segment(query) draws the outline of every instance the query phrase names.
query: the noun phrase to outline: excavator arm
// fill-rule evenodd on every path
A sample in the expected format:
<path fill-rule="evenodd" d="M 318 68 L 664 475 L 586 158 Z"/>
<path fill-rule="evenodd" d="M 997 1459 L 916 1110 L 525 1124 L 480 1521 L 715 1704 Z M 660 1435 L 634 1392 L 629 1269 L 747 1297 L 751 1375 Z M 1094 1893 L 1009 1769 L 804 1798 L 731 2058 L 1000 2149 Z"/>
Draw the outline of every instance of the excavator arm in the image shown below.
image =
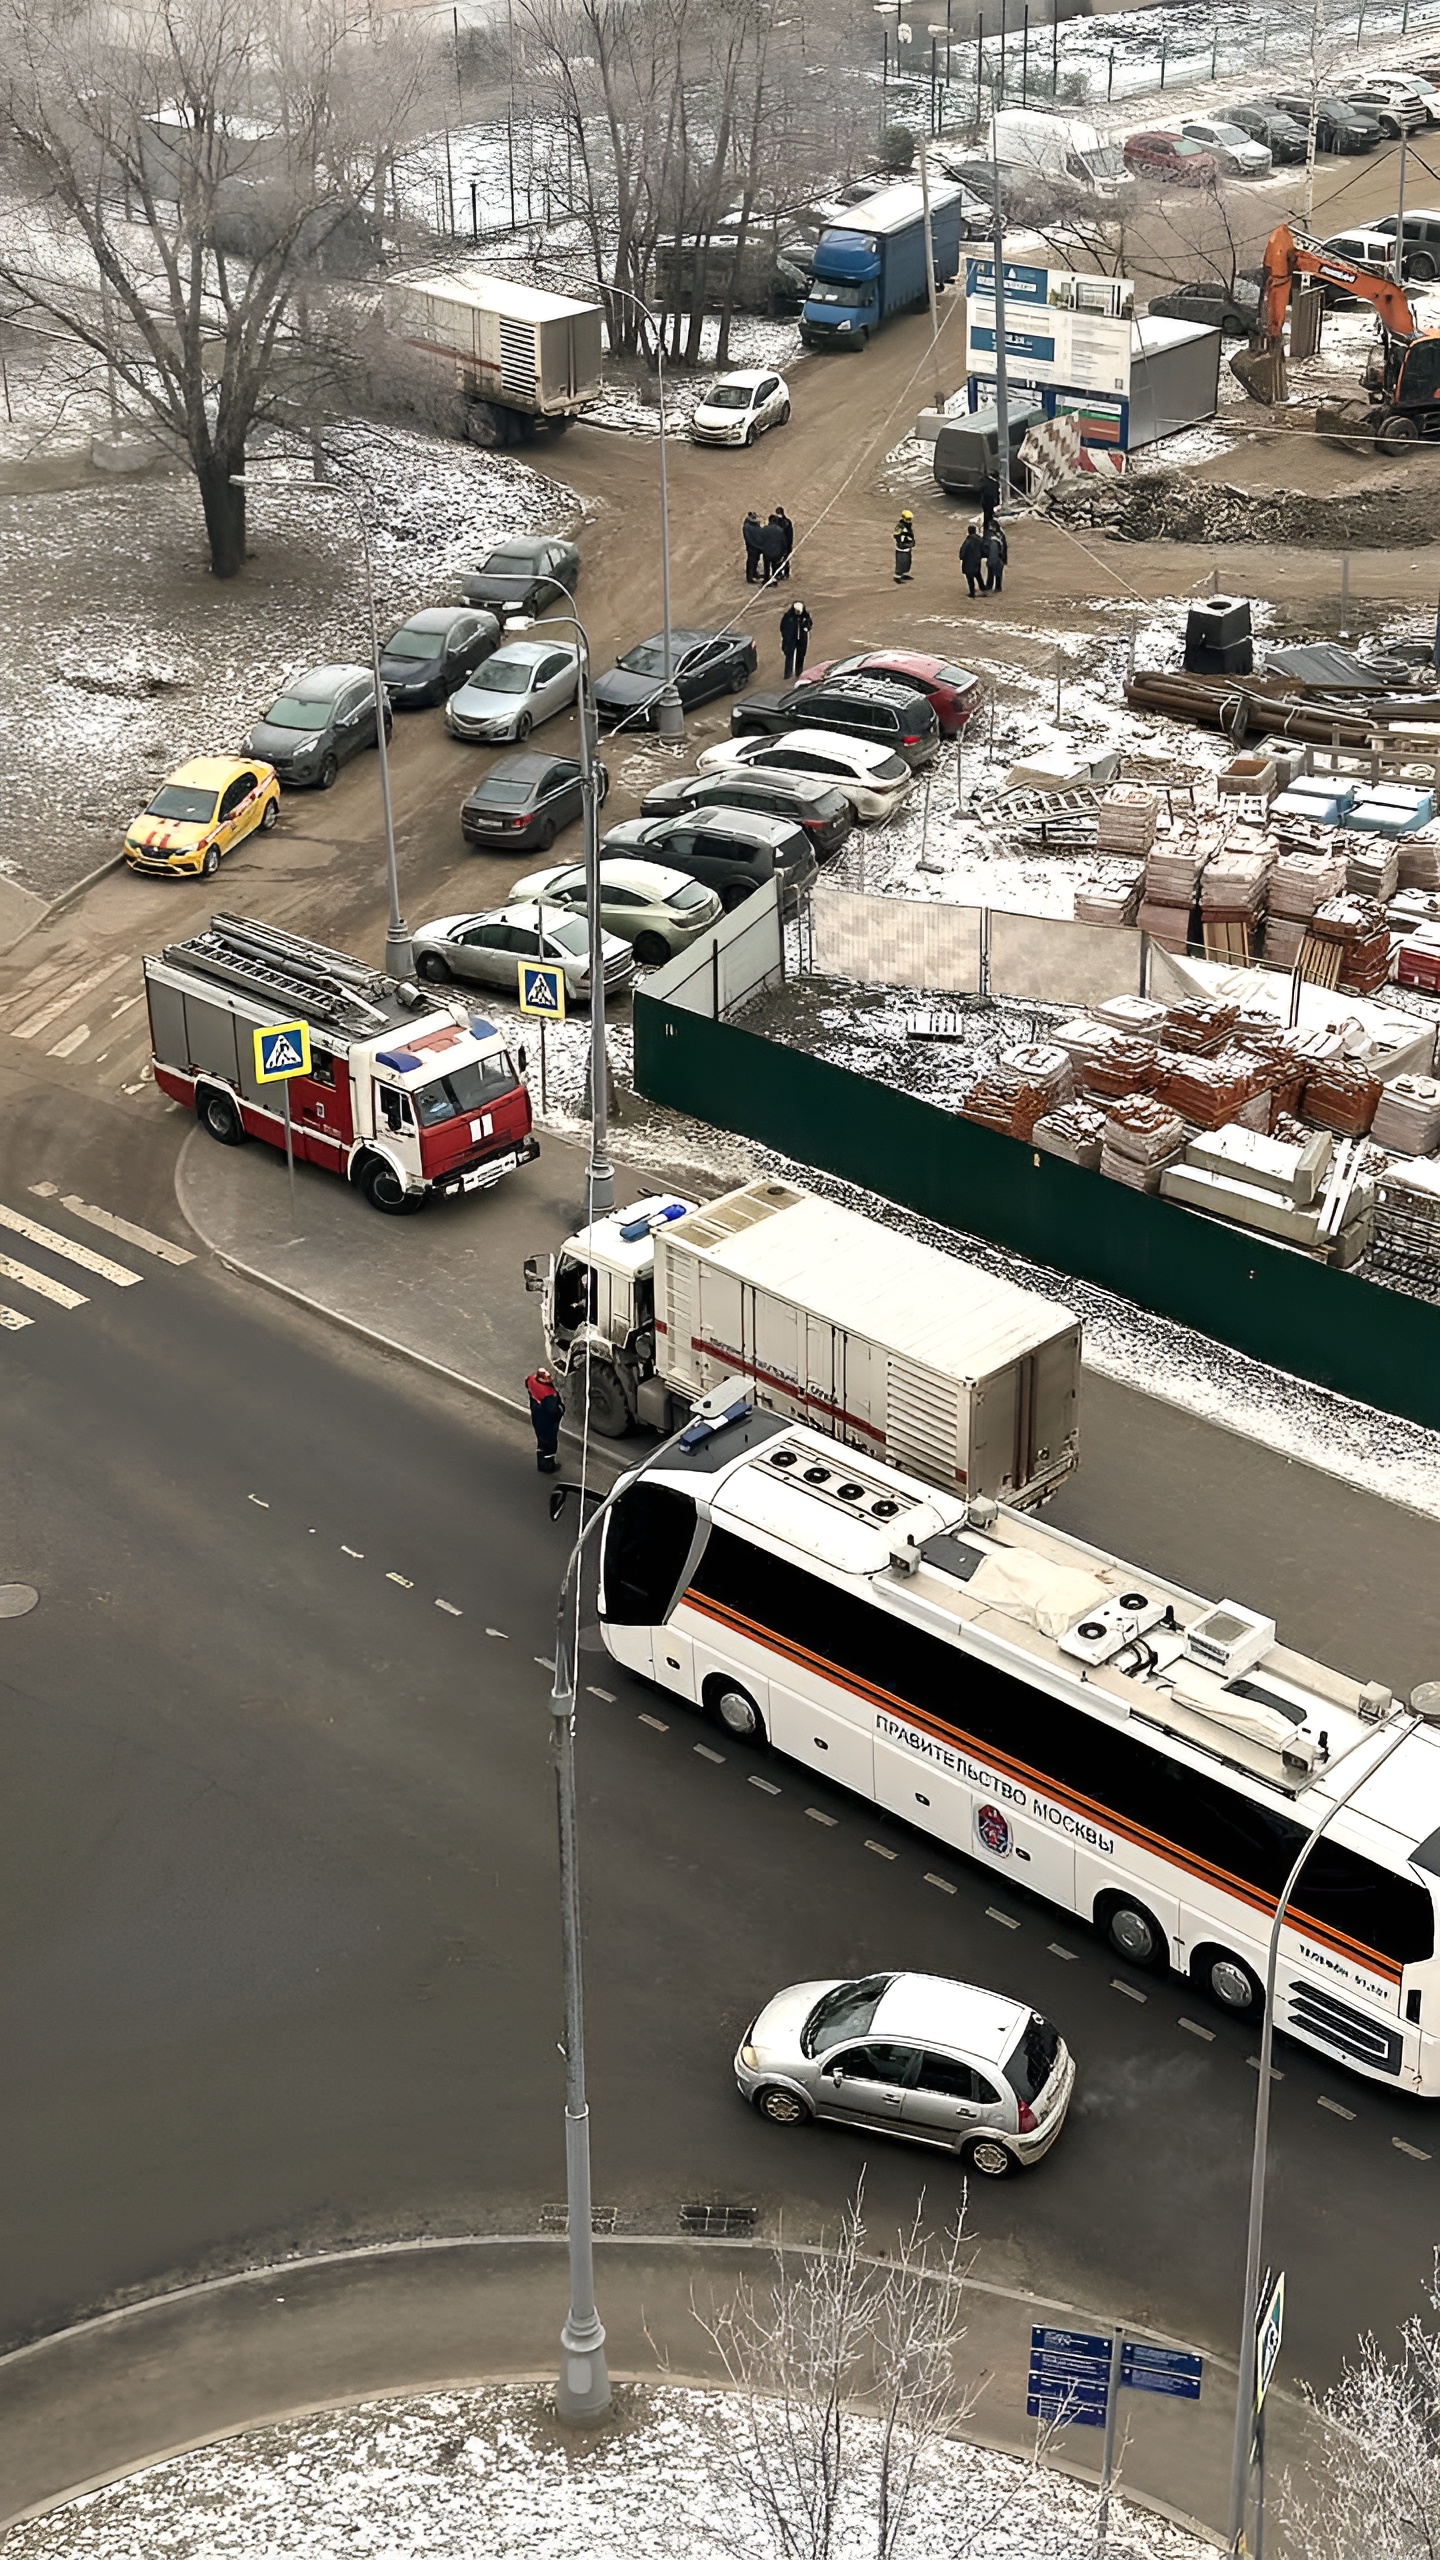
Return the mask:
<path fill-rule="evenodd" d="M 1282 224 L 1271 234 L 1265 248 L 1260 303 L 1260 328 L 1265 339 L 1273 342 L 1280 337 L 1295 279 L 1301 276 L 1338 287 L 1373 305 L 1385 330 L 1396 339 L 1410 339 L 1418 333 L 1414 313 L 1401 287 L 1390 277 L 1380 276 L 1326 249 L 1323 244 Z"/>

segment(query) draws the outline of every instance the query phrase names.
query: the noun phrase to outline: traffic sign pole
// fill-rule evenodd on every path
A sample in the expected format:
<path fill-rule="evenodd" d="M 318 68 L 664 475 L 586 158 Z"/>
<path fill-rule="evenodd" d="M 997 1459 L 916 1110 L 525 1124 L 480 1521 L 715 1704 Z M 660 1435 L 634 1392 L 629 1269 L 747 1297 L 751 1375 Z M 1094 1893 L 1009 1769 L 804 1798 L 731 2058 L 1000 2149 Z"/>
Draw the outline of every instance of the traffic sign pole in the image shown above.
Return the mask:
<path fill-rule="evenodd" d="M 1118 2325 L 1112 2335 L 1109 2367 L 1096 2532 L 1097 2560 L 1103 2560 L 1107 2549 L 1122 2360 L 1122 2331 Z"/>
<path fill-rule="evenodd" d="M 287 1077 L 283 1084 L 285 1146 L 287 1165 L 291 1216 L 292 1242 L 296 1240 L 295 1232 L 297 1221 L 291 1104 L 290 1095 L 290 1082 Z"/>

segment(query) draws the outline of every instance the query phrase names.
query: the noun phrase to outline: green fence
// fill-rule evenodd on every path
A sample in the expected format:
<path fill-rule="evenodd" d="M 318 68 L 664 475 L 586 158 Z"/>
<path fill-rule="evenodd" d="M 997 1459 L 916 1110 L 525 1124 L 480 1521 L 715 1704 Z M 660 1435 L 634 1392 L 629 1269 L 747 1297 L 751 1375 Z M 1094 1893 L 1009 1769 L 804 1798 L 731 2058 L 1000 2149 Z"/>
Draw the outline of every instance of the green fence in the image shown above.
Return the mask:
<path fill-rule="evenodd" d="M 860 1185 L 943 1224 L 978 1235 L 1196 1329 L 1231 1347 L 1329 1388 L 1429 1426 L 1440 1427 L 1440 1308 L 1377 1286 L 1057 1159 L 868 1078 L 728 1023 L 677 1009 L 641 991 L 634 998 L 635 1082 L 645 1098 L 725 1128 Z"/>

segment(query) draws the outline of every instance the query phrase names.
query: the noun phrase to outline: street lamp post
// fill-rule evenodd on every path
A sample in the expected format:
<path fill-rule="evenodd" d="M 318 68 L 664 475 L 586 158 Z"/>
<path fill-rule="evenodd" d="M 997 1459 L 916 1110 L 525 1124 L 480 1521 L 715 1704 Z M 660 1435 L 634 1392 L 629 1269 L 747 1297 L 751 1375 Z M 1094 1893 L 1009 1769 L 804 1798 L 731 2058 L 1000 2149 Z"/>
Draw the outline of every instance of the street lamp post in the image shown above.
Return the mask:
<path fill-rule="evenodd" d="M 662 553 L 661 557 L 663 684 L 655 705 L 655 726 L 658 737 L 667 744 L 684 743 L 684 710 L 674 679 L 670 575 L 667 428 L 663 315 L 658 315 L 638 294 L 610 283 L 599 288 L 603 295 L 628 301 L 652 325 L 656 357 L 659 428 L 659 487 Z"/>
<path fill-rule="evenodd" d="M 1342 1793 L 1329 1803 L 1319 1823 L 1305 1837 L 1276 1906 L 1268 1941 L 1252 2160 L 1227 2543 L 1231 2555 L 1243 2553 L 1254 2436 L 1257 2363 L 1256 2323 L 1259 2312 L 1275 2001 L 1280 1938 L 1287 1911 L 1308 1859 L 1335 1819 L 1364 1784 L 1382 1768 L 1403 1741 L 1425 1724 L 1440 1725 L 1440 1680 L 1422 1683 L 1411 1695 L 1410 1710 L 1382 1752 L 1366 1761 Z"/>
<path fill-rule="evenodd" d="M 289 494 L 300 492 L 338 500 L 350 509 L 359 530 L 363 554 L 377 725 L 377 739 L 390 909 L 385 945 L 386 974 L 398 979 L 410 979 L 414 965 L 412 943 L 400 911 L 397 860 L 386 731 L 386 700 L 381 678 L 371 546 L 364 512 L 351 493 L 329 482 L 286 481 L 268 484 L 253 481 L 248 474 L 231 474 L 231 484 L 244 489 L 269 485 L 282 488 Z"/>
<path fill-rule="evenodd" d="M 605 1035 L 606 1011 L 599 869 L 599 809 L 592 660 L 588 632 L 573 610 L 575 599 L 569 591 L 551 582 L 573 609 L 568 615 L 547 614 L 542 621 L 570 626 L 577 635 L 581 656 L 578 708 L 584 864 L 590 936 L 590 1049 L 591 1143 L 586 1188 L 585 1223 L 609 1213 L 615 1206 L 614 1171 L 608 1157 L 608 1066 Z"/>

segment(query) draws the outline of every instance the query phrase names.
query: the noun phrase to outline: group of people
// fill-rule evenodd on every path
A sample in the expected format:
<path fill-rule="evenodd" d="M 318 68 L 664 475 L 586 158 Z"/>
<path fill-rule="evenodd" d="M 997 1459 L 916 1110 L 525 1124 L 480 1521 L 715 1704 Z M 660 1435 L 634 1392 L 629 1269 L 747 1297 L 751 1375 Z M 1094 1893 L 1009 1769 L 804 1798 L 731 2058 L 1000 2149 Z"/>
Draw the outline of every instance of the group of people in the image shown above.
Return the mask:
<path fill-rule="evenodd" d="M 753 509 L 748 512 L 742 524 L 747 583 L 755 583 L 790 577 L 789 560 L 795 537 L 793 524 L 783 508 L 776 506 L 764 522 Z"/>
<path fill-rule="evenodd" d="M 1008 538 L 996 515 L 1000 488 L 993 475 L 987 475 L 980 488 L 982 515 L 971 520 L 959 550 L 959 563 L 970 596 L 1001 593 L 1008 556 Z M 895 583 L 906 583 L 912 574 L 915 545 L 915 529 L 912 511 L 902 510 L 893 532 Z"/>

